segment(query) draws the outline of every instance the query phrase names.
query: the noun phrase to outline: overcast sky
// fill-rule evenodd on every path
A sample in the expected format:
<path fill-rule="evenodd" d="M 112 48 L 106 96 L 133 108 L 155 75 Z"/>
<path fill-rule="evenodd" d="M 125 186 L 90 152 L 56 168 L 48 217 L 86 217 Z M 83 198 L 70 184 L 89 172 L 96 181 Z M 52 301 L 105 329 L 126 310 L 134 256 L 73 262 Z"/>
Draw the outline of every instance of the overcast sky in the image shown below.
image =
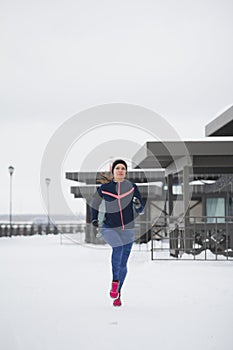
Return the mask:
<path fill-rule="evenodd" d="M 13 212 L 18 213 L 39 213 L 44 211 L 40 195 L 39 175 L 42 156 L 48 142 L 58 127 L 75 114 L 92 106 L 115 102 L 121 102 L 139 105 L 153 110 L 168 121 L 182 139 L 204 139 L 205 125 L 232 105 L 233 79 L 233 0 L 146 0 L 142 1 L 132 0 L 113 1 L 77 0 L 0 0 L 0 40 L 1 44 L 0 67 L 0 94 L 1 98 L 0 109 L 1 131 L 0 142 L 0 214 L 9 213 L 9 181 L 8 166 L 12 165 L 16 168 L 13 177 Z M 72 169 L 64 169 L 71 172 L 78 167 L 76 163 Z"/>

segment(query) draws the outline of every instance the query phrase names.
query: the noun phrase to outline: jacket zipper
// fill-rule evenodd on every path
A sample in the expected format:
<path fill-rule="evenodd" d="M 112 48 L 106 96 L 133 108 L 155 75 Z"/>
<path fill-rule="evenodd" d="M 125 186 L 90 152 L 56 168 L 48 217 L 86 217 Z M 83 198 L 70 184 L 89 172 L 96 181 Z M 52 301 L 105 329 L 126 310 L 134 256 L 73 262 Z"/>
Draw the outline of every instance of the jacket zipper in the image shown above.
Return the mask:
<path fill-rule="evenodd" d="M 120 198 L 120 181 L 118 184 L 118 203 L 120 211 L 120 215 L 122 226 L 122 230 L 124 230 L 124 223 L 122 210 Z"/>

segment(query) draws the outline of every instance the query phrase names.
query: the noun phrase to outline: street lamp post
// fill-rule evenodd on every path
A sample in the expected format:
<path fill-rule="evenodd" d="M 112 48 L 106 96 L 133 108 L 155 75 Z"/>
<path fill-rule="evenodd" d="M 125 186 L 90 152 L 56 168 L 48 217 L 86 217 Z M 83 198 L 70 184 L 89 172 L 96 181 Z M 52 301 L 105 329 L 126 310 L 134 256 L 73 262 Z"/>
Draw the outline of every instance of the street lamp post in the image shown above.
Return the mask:
<path fill-rule="evenodd" d="M 47 186 L 47 219 L 48 217 L 47 226 L 47 233 L 49 233 L 50 229 L 50 208 L 49 193 L 49 187 L 51 180 L 50 178 L 45 178 L 45 182 Z"/>
<path fill-rule="evenodd" d="M 14 171 L 14 167 L 13 166 L 9 166 L 8 169 L 10 176 L 10 207 L 9 216 L 10 228 L 10 232 L 9 234 L 11 238 L 12 235 L 12 176 Z"/>

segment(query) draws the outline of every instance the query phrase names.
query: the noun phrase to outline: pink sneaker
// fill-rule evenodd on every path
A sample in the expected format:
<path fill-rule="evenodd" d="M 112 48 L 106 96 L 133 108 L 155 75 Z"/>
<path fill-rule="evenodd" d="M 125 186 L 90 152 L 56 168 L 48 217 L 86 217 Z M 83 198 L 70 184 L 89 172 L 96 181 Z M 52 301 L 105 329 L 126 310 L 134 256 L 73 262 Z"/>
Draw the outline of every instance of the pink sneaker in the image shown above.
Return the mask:
<path fill-rule="evenodd" d="M 117 298 L 119 294 L 118 291 L 119 285 L 119 281 L 113 281 L 112 283 L 112 287 L 110 293 L 110 297 L 115 299 L 116 298 Z"/>
<path fill-rule="evenodd" d="M 118 298 L 114 300 L 113 305 L 113 306 L 118 307 L 120 307 L 122 305 L 120 297 L 120 294 Z"/>

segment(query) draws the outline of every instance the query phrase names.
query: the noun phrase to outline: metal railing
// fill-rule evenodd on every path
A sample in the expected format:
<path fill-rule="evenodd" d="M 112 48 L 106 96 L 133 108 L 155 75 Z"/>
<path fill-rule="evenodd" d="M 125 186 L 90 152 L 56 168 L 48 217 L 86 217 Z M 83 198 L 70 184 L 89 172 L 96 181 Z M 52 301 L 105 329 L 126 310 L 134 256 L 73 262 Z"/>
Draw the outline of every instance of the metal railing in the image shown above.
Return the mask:
<path fill-rule="evenodd" d="M 166 217 L 166 224 L 161 224 L 161 217 L 159 222 L 152 224 L 151 229 L 151 260 L 170 260 L 172 259 L 181 260 L 226 260 L 233 259 L 233 217 L 231 216 L 212 217 L 202 216 L 200 217 Z"/>

